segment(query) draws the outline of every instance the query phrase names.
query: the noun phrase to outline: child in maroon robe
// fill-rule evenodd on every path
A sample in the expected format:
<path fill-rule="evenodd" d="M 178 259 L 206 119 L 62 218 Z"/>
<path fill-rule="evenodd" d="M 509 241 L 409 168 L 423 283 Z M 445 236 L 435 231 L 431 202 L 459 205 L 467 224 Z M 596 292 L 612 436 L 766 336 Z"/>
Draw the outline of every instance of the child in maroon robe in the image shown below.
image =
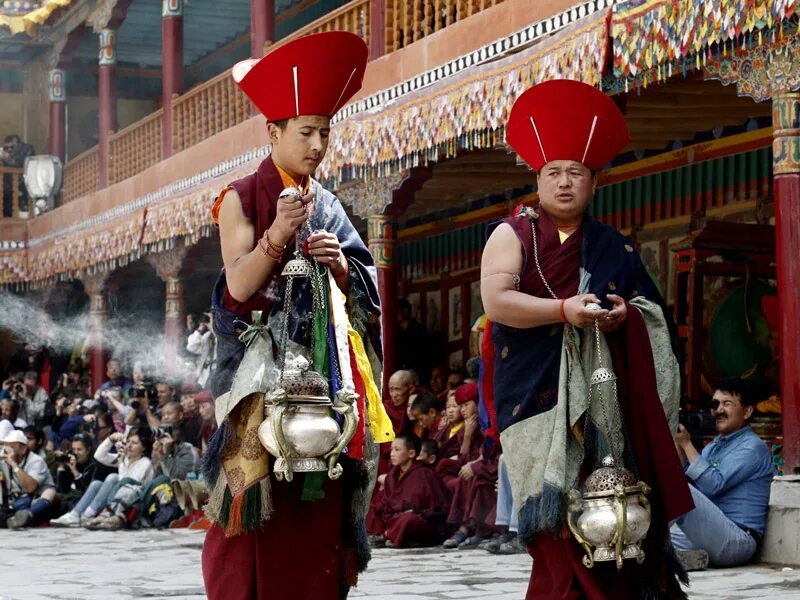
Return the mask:
<path fill-rule="evenodd" d="M 442 457 L 435 470 L 453 494 L 457 486 L 461 469 L 467 463 L 478 459 L 484 439 L 478 424 L 478 389 L 476 384 L 462 384 L 454 391 L 454 398 L 459 408 L 464 425 L 454 437 L 457 444 L 442 446 Z M 452 454 L 447 453 L 451 448 L 455 451 L 454 445 L 458 450 Z"/>
<path fill-rule="evenodd" d="M 417 394 L 410 405 L 410 416 L 417 424 L 420 430 L 420 434 L 418 434 L 421 439 L 433 439 L 439 431 L 442 418 L 442 413 L 439 407 L 438 399 L 430 392 L 424 391 Z"/>
<path fill-rule="evenodd" d="M 387 476 L 381 505 L 376 511 L 376 516 L 383 526 L 386 545 L 391 547 L 430 546 L 438 545 L 446 535 L 445 520 L 450 504 L 447 490 L 429 465 L 417 458 L 421 448 L 421 440 L 412 434 L 404 434 L 396 437 L 392 443 L 391 460 L 393 467 Z"/>

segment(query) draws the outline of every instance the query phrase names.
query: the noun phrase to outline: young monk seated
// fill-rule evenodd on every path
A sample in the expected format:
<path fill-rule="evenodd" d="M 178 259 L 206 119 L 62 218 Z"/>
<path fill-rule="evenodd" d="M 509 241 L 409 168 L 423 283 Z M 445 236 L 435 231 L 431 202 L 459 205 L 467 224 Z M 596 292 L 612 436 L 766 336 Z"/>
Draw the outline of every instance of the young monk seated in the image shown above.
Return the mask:
<path fill-rule="evenodd" d="M 419 393 L 410 405 L 410 418 L 415 421 L 420 430 L 418 436 L 422 439 L 434 439 L 440 428 L 440 424 L 442 420 L 442 415 L 437 398 L 431 393 L 426 391 Z"/>
<path fill-rule="evenodd" d="M 440 544 L 446 536 L 446 516 L 450 506 L 449 495 L 446 488 L 426 462 L 417 459 L 421 449 L 421 440 L 412 434 L 401 434 L 392 442 L 391 459 L 393 467 L 386 477 L 382 502 L 375 515 L 383 526 L 386 545 L 391 547 L 432 546 Z"/>
<path fill-rule="evenodd" d="M 479 458 L 481 449 L 484 439 L 478 424 L 478 389 L 476 384 L 462 384 L 454 390 L 454 399 L 459 408 L 464 425 L 460 427 L 452 425 L 450 431 L 455 427 L 457 428 L 456 434 L 443 443 L 439 437 L 441 452 L 441 459 L 437 465 L 436 471 L 453 494 L 459 480 L 459 473 L 464 465 Z"/>
<path fill-rule="evenodd" d="M 498 479 L 498 460 L 502 451 L 498 443 L 487 440 L 481 447 L 479 458 L 462 466 L 459 472 L 447 521 L 448 525 L 460 527 L 453 536 L 444 542 L 444 547 L 461 549 L 478 546 L 500 530 L 493 524 L 497 498 L 496 486 Z"/>
<path fill-rule="evenodd" d="M 440 452 L 438 443 L 432 439 L 421 440 L 421 449 L 419 454 L 417 460 L 430 467 L 434 467 L 440 458 L 439 454 Z"/>

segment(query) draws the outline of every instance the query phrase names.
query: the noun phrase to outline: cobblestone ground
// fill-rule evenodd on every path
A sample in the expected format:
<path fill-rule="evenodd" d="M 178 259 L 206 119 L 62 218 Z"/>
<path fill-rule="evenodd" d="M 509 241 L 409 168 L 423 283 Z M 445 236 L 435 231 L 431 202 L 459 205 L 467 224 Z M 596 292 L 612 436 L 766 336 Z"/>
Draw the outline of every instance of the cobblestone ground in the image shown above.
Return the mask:
<path fill-rule="evenodd" d="M 176 600 L 199 600 L 204 598 L 199 558 L 204 534 L 188 531 L 89 532 L 82 530 L 37 529 L 23 532 L 0 531 L 0 600 L 61 600 L 154 598 Z M 360 586 L 350 594 L 353 599 L 386 600 L 437 600 L 470 598 L 514 600 L 524 598 L 530 567 L 530 559 L 524 555 L 497 557 L 481 551 L 403 550 L 375 550 L 369 571 L 362 576 Z M 739 569 L 713 570 L 692 574 L 691 600 L 765 599 L 800 600 L 800 569 L 786 570 L 776 567 L 760 565 Z"/>

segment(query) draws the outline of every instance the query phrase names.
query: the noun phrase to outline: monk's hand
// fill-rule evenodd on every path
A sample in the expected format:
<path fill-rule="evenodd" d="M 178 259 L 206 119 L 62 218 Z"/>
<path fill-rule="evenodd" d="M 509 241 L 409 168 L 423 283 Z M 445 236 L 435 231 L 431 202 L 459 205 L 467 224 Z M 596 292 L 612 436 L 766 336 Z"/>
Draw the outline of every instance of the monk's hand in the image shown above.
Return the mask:
<path fill-rule="evenodd" d="M 335 278 L 340 275 L 346 270 L 346 259 L 343 254 L 339 240 L 335 234 L 323 230 L 319 230 L 312 233 L 307 240 L 307 245 L 309 253 L 317 262 L 325 266 L 329 267 Z"/>
<path fill-rule="evenodd" d="M 615 331 L 626 321 L 627 315 L 627 307 L 623 298 L 617 295 L 612 294 L 608 294 L 607 298 L 612 304 L 612 308 L 604 319 L 599 321 L 600 330 L 605 333 L 609 333 Z"/>
<path fill-rule="evenodd" d="M 600 300 L 593 294 L 584 294 L 571 297 L 564 301 L 563 310 L 568 322 L 578 327 L 584 328 L 593 326 L 596 319 L 600 320 L 601 324 L 608 315 L 609 311 L 604 309 L 600 310 L 591 310 L 585 306 L 590 303 L 600 304 Z"/>
<path fill-rule="evenodd" d="M 472 463 L 470 462 L 461 467 L 458 474 L 461 479 L 468 480 L 472 478 L 474 474 L 472 467 Z"/>
<path fill-rule="evenodd" d="M 295 234 L 297 230 L 305 221 L 307 217 L 307 205 L 313 201 L 315 197 L 315 193 L 312 188 L 306 195 L 301 197 L 295 196 L 288 196 L 278 200 L 275 220 L 265 234 L 269 236 L 269 241 L 273 244 L 279 246 L 285 246 L 292 238 Z"/>
<path fill-rule="evenodd" d="M 378 487 L 379 485 L 379 490 L 383 490 L 385 485 L 386 475 L 387 474 L 383 474 L 378 476 L 377 481 Z"/>
<path fill-rule="evenodd" d="M 470 436 L 477 430 L 478 426 L 478 417 L 475 415 L 468 417 L 465 421 L 465 434 L 469 434 Z"/>

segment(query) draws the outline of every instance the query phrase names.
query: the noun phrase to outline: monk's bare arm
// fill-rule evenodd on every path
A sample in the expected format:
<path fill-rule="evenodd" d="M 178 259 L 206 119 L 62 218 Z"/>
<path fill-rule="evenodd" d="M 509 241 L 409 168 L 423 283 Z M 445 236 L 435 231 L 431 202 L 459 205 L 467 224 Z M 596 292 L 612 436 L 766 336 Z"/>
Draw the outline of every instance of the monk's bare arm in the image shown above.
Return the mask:
<path fill-rule="evenodd" d="M 536 297 L 517 291 L 514 283 L 516 275 L 520 273 L 523 265 L 523 249 L 512 228 L 504 223 L 497 227 L 488 240 L 483 253 L 481 268 L 481 291 L 484 308 L 489 319 L 495 322 L 518 328 L 529 328 L 562 322 L 561 315 L 561 300 Z M 567 298 L 564 303 L 564 314 L 569 322 L 580 327 L 586 327 L 592 324 L 596 318 L 603 319 L 608 315 L 608 311 L 604 310 L 593 312 L 584 307 L 587 302 L 600 302 L 592 293 Z"/>
<path fill-rule="evenodd" d="M 265 255 L 256 243 L 254 225 L 243 213 L 238 193 L 233 189 L 229 189 L 225 195 L 219 213 L 220 241 L 228 288 L 232 297 L 241 303 L 248 300 L 268 279 L 272 275 L 278 264 L 275 260 Z M 269 239 L 282 246 L 286 241 Z"/>

